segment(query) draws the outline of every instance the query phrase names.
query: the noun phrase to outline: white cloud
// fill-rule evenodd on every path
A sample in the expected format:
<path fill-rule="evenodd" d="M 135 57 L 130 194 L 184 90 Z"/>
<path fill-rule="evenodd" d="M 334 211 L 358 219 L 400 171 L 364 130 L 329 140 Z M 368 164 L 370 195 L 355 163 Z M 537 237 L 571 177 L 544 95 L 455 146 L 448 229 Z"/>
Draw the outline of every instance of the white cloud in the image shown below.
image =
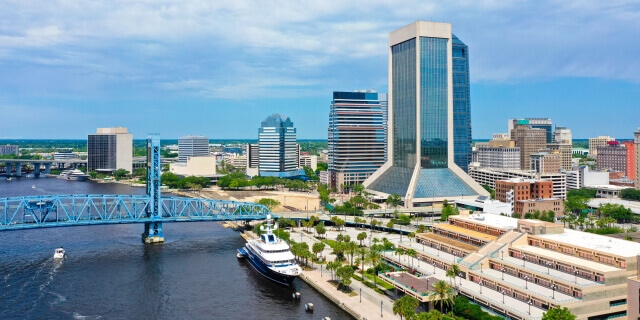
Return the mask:
<path fill-rule="evenodd" d="M 234 97 L 241 92 L 256 97 L 277 93 L 314 92 L 312 87 L 324 81 L 327 86 L 345 85 L 350 80 L 331 78 L 337 68 L 352 68 L 353 82 L 361 82 L 361 59 L 380 62 L 367 68 L 378 70 L 375 79 L 385 75 L 388 32 L 417 20 L 451 21 L 455 33 L 470 46 L 472 79 L 476 81 L 494 81 L 509 82 L 548 77 L 597 77 L 640 81 L 640 66 L 636 56 L 640 49 L 640 5 L 635 1 L 573 1 L 553 0 L 541 1 L 461 0 L 444 2 L 417 0 L 398 1 L 290 0 L 265 1 L 251 0 L 202 1 L 171 0 L 107 1 L 21 1 L 8 4 L 0 2 L 0 61 L 17 61 L 46 66 L 67 66 L 85 70 L 86 74 L 108 75 L 124 81 L 162 83 L 161 87 L 218 97 Z"/>

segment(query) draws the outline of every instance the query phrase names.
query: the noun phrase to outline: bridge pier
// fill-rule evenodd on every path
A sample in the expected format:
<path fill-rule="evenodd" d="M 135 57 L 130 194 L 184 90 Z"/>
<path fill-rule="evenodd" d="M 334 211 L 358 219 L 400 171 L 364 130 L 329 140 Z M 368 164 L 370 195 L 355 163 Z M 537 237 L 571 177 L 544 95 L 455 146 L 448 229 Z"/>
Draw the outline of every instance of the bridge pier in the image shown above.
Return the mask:
<path fill-rule="evenodd" d="M 142 241 L 147 244 L 162 243 L 164 242 L 164 238 L 162 230 L 162 222 L 145 222 L 145 230 L 142 236 Z"/>
<path fill-rule="evenodd" d="M 21 177 L 22 173 L 22 162 L 16 162 L 16 174 L 14 174 L 18 177 Z"/>
<path fill-rule="evenodd" d="M 49 174 L 51 173 L 51 169 L 52 163 L 46 163 L 44 164 L 45 166 L 45 174 Z"/>
<path fill-rule="evenodd" d="M 5 162 L 5 166 L 6 176 L 11 176 L 12 174 L 12 170 L 13 164 L 9 162 Z"/>
<path fill-rule="evenodd" d="M 32 163 L 34 167 L 34 175 L 39 176 L 41 172 L 41 164 L 39 163 Z"/>

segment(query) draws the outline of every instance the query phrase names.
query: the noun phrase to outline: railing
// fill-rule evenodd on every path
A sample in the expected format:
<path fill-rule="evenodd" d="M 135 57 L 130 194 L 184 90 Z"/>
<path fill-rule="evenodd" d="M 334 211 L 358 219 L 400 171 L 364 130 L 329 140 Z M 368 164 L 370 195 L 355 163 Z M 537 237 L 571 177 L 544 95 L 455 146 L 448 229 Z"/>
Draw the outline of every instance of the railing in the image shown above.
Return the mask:
<path fill-rule="evenodd" d="M 499 277 L 494 276 L 486 273 L 482 273 L 482 275 L 478 275 L 481 277 L 493 279 L 496 283 L 501 283 L 508 284 L 512 287 L 517 288 L 524 292 L 528 292 L 530 296 L 534 296 L 541 300 L 545 300 L 551 298 L 538 293 L 534 294 L 530 293 L 533 292 L 528 287 L 517 284 L 513 282 L 507 281 L 507 279 L 503 280 Z M 569 302 L 579 300 L 582 298 L 574 297 L 562 300 L 558 299 L 552 299 L 560 303 Z M 531 285 L 537 285 L 541 287 L 548 288 L 548 287 L 543 286 L 534 282 L 530 282 Z M 555 291 L 559 294 L 567 295 L 559 291 Z M 498 291 L 493 289 L 491 290 Z"/>
<path fill-rule="evenodd" d="M 622 302 L 610 304 L 610 307 L 613 307 L 622 305 L 626 305 L 627 304 L 626 300 L 625 302 Z"/>
<path fill-rule="evenodd" d="M 554 269 L 550 269 L 567 275 L 567 278 L 563 278 L 549 273 L 545 275 L 544 270 L 540 270 L 529 267 L 525 264 L 522 265 L 516 264 L 503 258 L 498 258 L 497 255 L 490 257 L 497 260 L 502 261 L 508 264 L 540 274 L 544 277 L 552 278 L 568 283 L 573 283 L 577 286 L 582 287 L 588 287 L 598 285 L 603 285 L 605 282 L 599 282 L 592 279 L 588 278 L 578 275 L 578 278 L 590 281 L 589 283 L 579 283 L 574 280 L 569 279 L 569 277 L 575 278 L 575 274 L 567 273 L 560 270 Z M 544 269 L 549 267 L 535 263 L 529 260 L 525 260 L 528 262 Z M 519 262 L 524 260 L 517 258 L 508 256 L 508 258 L 513 259 Z"/>
<path fill-rule="evenodd" d="M 397 284 L 400 286 L 404 287 L 409 290 L 411 290 L 414 294 L 419 295 L 425 297 L 430 295 L 430 293 L 421 293 L 416 291 L 415 289 L 408 286 L 394 279 L 394 278 L 387 275 L 385 273 L 379 272 L 378 274 L 379 278 L 392 283 L 393 285 Z M 428 276 L 423 276 L 421 277 L 416 277 L 419 278 L 426 277 Z"/>
<path fill-rule="evenodd" d="M 624 314 L 620 314 L 607 317 L 607 320 L 610 319 L 612 319 L 622 317 L 626 317 L 627 315 L 627 313 L 622 313 Z"/>

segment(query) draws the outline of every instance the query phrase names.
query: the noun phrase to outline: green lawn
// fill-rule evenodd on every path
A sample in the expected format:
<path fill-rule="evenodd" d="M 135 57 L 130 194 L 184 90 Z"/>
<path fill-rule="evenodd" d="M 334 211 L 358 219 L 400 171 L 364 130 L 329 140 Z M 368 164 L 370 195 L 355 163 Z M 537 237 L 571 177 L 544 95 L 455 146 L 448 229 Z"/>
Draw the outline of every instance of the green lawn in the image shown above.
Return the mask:
<path fill-rule="evenodd" d="M 393 290 L 394 288 L 394 286 L 382 280 L 378 277 L 377 278 L 377 285 L 387 290 Z M 373 283 L 374 279 L 373 275 L 366 273 L 363 275 Z"/>

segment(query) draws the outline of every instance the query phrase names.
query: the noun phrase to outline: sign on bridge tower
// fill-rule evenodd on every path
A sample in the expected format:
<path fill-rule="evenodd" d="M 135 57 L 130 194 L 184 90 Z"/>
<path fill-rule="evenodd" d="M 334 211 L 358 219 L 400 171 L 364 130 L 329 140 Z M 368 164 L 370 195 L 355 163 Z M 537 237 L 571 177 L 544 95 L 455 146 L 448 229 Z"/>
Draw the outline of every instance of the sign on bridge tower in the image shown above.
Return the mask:
<path fill-rule="evenodd" d="M 145 229 L 141 240 L 145 243 L 160 243 L 164 242 L 164 238 L 162 230 L 162 208 L 161 185 L 161 162 L 160 141 L 159 134 L 148 135 L 147 142 L 147 180 L 146 189 L 149 202 L 146 211 L 147 217 L 151 219 L 151 222 L 145 222 Z"/>

